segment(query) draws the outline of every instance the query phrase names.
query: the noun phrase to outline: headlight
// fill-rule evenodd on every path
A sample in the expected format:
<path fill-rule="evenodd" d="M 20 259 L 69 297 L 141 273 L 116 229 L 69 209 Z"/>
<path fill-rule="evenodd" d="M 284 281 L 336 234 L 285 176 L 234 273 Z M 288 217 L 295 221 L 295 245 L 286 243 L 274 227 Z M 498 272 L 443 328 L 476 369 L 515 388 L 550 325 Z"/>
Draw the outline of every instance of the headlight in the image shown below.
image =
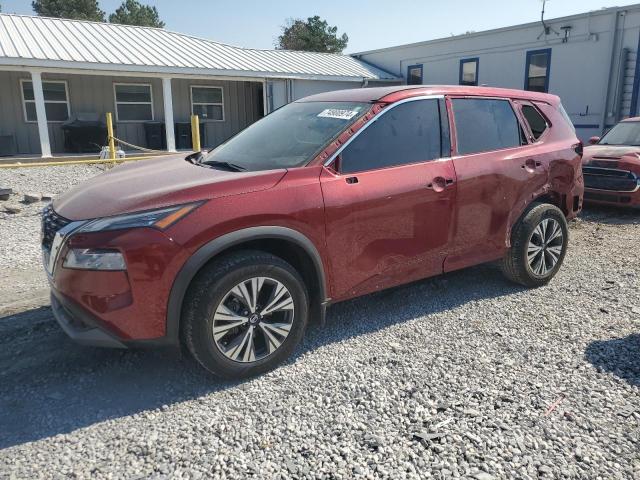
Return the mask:
<path fill-rule="evenodd" d="M 111 271 L 126 270 L 126 266 L 124 258 L 120 252 L 116 250 L 104 249 L 69 249 L 62 267 L 74 269 L 93 270 L 104 270 Z"/>
<path fill-rule="evenodd" d="M 91 232 L 106 231 L 142 227 L 151 227 L 161 229 L 165 229 L 185 216 L 199 206 L 202 202 L 182 205 L 130 214 L 101 218 L 89 222 L 76 231 L 77 233 L 84 232 Z"/>

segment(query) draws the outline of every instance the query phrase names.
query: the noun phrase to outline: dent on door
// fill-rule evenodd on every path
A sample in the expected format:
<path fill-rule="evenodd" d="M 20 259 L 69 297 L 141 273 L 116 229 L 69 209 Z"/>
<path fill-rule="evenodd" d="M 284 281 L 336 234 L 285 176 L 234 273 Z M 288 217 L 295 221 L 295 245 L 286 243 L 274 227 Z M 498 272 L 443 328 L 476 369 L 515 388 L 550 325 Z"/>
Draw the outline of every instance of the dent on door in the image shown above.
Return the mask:
<path fill-rule="evenodd" d="M 343 176 L 325 169 L 321 176 L 327 222 L 327 245 L 331 253 L 334 290 L 331 295 L 335 298 L 345 298 L 442 273 L 446 249 L 450 239 L 450 222 L 455 193 L 455 172 L 449 159 L 411 165 L 407 165 Z"/>

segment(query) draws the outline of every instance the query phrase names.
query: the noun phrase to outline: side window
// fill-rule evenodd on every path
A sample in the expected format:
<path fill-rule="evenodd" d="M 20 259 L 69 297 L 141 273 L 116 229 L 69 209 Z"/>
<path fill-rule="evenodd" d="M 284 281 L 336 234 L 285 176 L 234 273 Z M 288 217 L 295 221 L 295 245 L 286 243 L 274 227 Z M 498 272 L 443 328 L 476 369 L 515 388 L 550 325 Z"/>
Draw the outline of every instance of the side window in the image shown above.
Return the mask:
<path fill-rule="evenodd" d="M 522 111 L 523 115 L 529 125 L 533 135 L 536 140 L 540 138 L 545 131 L 547 130 L 548 126 L 546 121 L 542 115 L 531 105 L 522 105 Z"/>
<path fill-rule="evenodd" d="M 516 116 L 508 100 L 476 99 L 467 98 L 467 99 L 452 99 L 456 130 L 457 145 L 459 154 L 470 154 L 521 146 L 521 129 Z"/>
<path fill-rule="evenodd" d="M 441 136 L 439 103 L 437 99 L 412 101 L 393 107 L 369 126 L 346 147 L 341 154 L 341 173 L 351 173 L 431 160 L 441 157 Z"/>

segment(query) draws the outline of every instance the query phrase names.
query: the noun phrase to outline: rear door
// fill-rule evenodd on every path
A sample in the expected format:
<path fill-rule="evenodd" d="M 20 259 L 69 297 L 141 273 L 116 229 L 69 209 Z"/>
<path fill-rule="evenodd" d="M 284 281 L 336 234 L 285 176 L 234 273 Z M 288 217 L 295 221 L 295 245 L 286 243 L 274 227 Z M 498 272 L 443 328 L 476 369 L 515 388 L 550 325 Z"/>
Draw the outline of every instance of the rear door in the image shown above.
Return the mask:
<path fill-rule="evenodd" d="M 529 132 L 524 130 L 516 105 L 506 98 L 452 97 L 448 99 L 454 125 L 455 139 L 453 162 L 457 177 L 457 193 L 456 214 L 453 227 L 453 244 L 451 254 L 445 262 L 445 272 L 502 257 L 505 250 L 509 228 L 534 194 L 547 182 L 546 166 L 532 154 L 528 138 Z"/>
<path fill-rule="evenodd" d="M 327 244 L 330 253 L 333 290 L 331 295 L 337 299 L 353 296 L 435 274 L 441 273 L 450 235 L 451 213 L 455 198 L 455 174 L 450 157 L 450 146 L 446 108 L 441 98 L 411 100 L 392 105 L 348 143 L 342 151 L 334 168 L 325 168 L 321 176 L 321 184 L 325 203 Z"/>

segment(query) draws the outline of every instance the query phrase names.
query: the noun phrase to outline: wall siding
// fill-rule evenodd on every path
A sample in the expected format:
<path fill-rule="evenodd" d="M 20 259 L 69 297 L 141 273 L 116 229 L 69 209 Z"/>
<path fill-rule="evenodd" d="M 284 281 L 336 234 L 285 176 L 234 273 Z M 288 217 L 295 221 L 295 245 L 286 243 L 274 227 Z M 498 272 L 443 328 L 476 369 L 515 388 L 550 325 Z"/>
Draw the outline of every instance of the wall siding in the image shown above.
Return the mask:
<path fill-rule="evenodd" d="M 129 143 L 146 147 L 144 122 L 115 122 L 115 114 L 114 83 L 147 83 L 152 85 L 154 120 L 164 121 L 162 84 L 160 79 L 95 75 L 43 74 L 43 80 L 63 80 L 67 81 L 71 115 L 82 113 L 98 113 L 102 119 L 108 111 L 113 113 L 117 137 Z M 225 119 L 223 122 L 205 122 L 205 136 L 203 147 L 215 147 L 239 131 L 260 118 L 258 97 L 262 95 L 260 82 L 213 81 L 173 79 L 172 84 L 174 112 L 174 122 L 189 122 L 191 113 L 190 90 L 191 85 L 223 86 Z M 40 154 L 40 145 L 37 124 L 25 122 L 20 87 L 20 78 L 30 80 L 30 75 L 25 72 L 0 72 L 0 135 L 11 135 L 15 137 L 18 154 Z M 64 153 L 64 137 L 60 123 L 49 123 L 49 130 L 51 149 L 54 154 Z"/>
<path fill-rule="evenodd" d="M 224 103 L 224 121 L 204 121 L 205 129 L 205 137 L 202 141 L 203 147 L 212 148 L 218 145 L 259 119 L 261 115 L 259 111 L 258 97 L 262 96 L 261 84 L 257 82 L 217 81 L 174 79 L 172 83 L 174 114 L 174 121 L 179 122 L 189 122 L 191 113 L 190 90 L 191 85 L 214 86 L 222 87 Z"/>
<path fill-rule="evenodd" d="M 627 49 L 633 59 L 637 55 L 640 26 L 640 10 L 636 5 L 602 12 L 596 11 L 569 19 L 550 20 L 546 22 L 560 33 L 562 26 L 571 26 L 568 41 L 562 42 L 563 34 L 557 36 L 553 33 L 544 38 L 541 24 L 524 25 L 497 31 L 490 31 L 444 39 L 416 45 L 407 45 L 357 55 L 363 60 L 406 78 L 408 65 L 423 64 L 423 84 L 458 84 L 460 59 L 479 57 L 479 84 L 491 86 L 523 89 L 527 51 L 550 48 L 552 52 L 550 73 L 549 92 L 560 96 L 567 111 L 575 124 L 581 126 L 598 125 L 598 128 L 578 128 L 578 134 L 583 140 L 600 133 L 605 126 L 601 125 L 603 117 L 607 126 L 615 123 L 625 114 L 620 110 L 622 90 L 618 72 L 623 71 L 619 63 L 623 58 L 621 49 Z M 621 11 L 618 23 L 618 35 L 613 46 L 615 17 Z M 610 68 L 613 50 L 613 64 Z"/>

